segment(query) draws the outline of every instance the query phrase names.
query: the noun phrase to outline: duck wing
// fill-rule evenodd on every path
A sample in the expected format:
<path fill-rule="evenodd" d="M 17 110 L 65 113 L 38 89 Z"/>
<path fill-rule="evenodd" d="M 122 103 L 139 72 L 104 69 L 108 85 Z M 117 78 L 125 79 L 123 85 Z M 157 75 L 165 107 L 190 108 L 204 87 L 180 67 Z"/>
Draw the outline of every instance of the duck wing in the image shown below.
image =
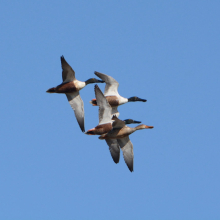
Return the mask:
<path fill-rule="evenodd" d="M 84 122 L 84 105 L 82 100 L 80 96 L 78 90 L 77 92 L 71 93 L 66 94 L 68 100 L 73 110 L 74 110 L 75 116 L 80 127 L 83 133 L 84 131 L 85 133 Z"/>
<path fill-rule="evenodd" d="M 118 143 L 116 139 L 105 139 L 107 144 L 108 144 L 109 148 L 112 158 L 115 163 L 118 163 L 120 158 L 120 148 Z"/>
<path fill-rule="evenodd" d="M 119 83 L 112 77 L 102 73 L 98 72 L 95 71 L 94 73 L 106 83 L 104 94 L 105 96 L 109 96 L 112 95 L 110 96 L 118 95 L 116 96 L 120 95 L 118 93 L 118 89 Z"/>
<path fill-rule="evenodd" d="M 99 124 L 103 124 L 111 122 L 111 117 L 112 119 L 111 115 L 112 109 L 110 105 L 102 92 L 98 86 L 99 85 L 95 85 L 95 93 L 97 104 L 99 107 Z"/>
<path fill-rule="evenodd" d="M 119 119 L 114 115 L 112 118 L 113 121 L 114 119 L 114 121 L 112 125 L 113 125 L 113 129 L 120 128 L 122 128 L 126 126 L 125 122 Z"/>
<path fill-rule="evenodd" d="M 131 172 L 133 171 L 133 160 L 134 156 L 133 151 L 133 145 L 129 138 L 129 136 L 126 137 L 118 139 L 117 140 L 118 143 L 123 152 L 123 156 L 126 164 L 127 164 L 128 167 Z"/>
<path fill-rule="evenodd" d="M 75 80 L 75 73 L 73 69 L 71 67 L 66 61 L 64 58 L 64 56 L 61 56 L 61 60 L 62 72 L 62 76 L 63 82 L 69 82 Z"/>

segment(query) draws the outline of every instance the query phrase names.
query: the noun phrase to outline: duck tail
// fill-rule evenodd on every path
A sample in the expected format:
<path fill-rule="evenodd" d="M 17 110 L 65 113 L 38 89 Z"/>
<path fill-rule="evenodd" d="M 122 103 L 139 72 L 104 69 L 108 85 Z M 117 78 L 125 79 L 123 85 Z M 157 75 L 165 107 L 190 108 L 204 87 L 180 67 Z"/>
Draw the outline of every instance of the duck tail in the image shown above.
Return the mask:
<path fill-rule="evenodd" d="M 95 135 L 95 128 L 93 128 L 91 129 L 86 132 L 85 133 L 85 134 L 90 135 Z"/>
<path fill-rule="evenodd" d="M 97 106 L 97 102 L 96 99 L 92 99 L 90 102 L 93 106 Z"/>
<path fill-rule="evenodd" d="M 56 87 L 54 87 L 49 89 L 45 92 L 51 93 L 55 93 L 55 91 Z"/>

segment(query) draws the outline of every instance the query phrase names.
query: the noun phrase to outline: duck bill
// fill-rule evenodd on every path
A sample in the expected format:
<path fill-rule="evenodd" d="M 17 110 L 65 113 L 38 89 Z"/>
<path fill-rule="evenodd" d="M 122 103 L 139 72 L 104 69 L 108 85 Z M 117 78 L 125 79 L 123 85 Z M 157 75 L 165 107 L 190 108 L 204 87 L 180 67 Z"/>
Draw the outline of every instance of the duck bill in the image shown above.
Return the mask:
<path fill-rule="evenodd" d="M 137 102 L 138 101 L 146 102 L 148 100 L 145 99 L 137 98 Z"/>
<path fill-rule="evenodd" d="M 141 124 L 140 123 L 142 122 L 140 121 L 135 121 L 134 119 L 133 123 Z"/>
<path fill-rule="evenodd" d="M 147 126 L 146 124 L 145 128 L 150 129 L 154 128 L 154 126 Z"/>

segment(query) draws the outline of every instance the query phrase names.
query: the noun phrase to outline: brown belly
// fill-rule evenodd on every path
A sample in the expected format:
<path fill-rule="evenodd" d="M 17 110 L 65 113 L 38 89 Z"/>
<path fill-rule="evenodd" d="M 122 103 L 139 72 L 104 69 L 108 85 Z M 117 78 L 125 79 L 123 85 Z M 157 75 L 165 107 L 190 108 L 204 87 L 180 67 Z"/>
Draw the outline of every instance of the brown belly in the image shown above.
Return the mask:
<path fill-rule="evenodd" d="M 111 107 L 115 107 L 119 106 L 119 100 L 117 96 L 106 96 L 106 98 L 108 102 L 111 106 Z M 92 99 L 90 103 L 95 106 L 97 106 L 97 102 L 96 99 Z"/>
<path fill-rule="evenodd" d="M 78 91 L 76 87 L 73 82 L 69 82 L 67 83 L 63 83 L 57 86 L 55 90 L 56 93 L 72 93 Z"/>
<path fill-rule="evenodd" d="M 112 139 L 123 138 L 129 135 L 131 133 L 125 130 L 128 130 L 124 127 L 122 128 L 117 128 L 112 130 L 106 134 L 103 135 L 98 138 L 101 139 Z"/>
<path fill-rule="evenodd" d="M 100 135 L 104 134 L 112 130 L 112 124 L 110 123 L 105 124 L 99 125 L 95 127 L 95 134 Z"/>
<path fill-rule="evenodd" d="M 119 106 L 119 100 L 117 96 L 106 96 L 107 101 L 108 101 L 111 106 L 111 107 L 115 107 Z"/>

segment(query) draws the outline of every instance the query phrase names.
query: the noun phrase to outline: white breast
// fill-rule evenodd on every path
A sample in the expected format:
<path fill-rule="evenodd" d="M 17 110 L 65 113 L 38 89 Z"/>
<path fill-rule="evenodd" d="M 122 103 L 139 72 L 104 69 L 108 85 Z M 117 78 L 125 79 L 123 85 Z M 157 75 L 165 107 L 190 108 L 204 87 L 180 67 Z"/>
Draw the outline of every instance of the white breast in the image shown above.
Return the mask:
<path fill-rule="evenodd" d="M 120 105 L 124 104 L 128 102 L 128 99 L 121 96 L 117 97 L 119 98 L 119 105 Z"/>
<path fill-rule="evenodd" d="M 86 83 L 81 81 L 75 80 L 74 82 L 77 89 L 80 90 L 86 86 Z"/>

